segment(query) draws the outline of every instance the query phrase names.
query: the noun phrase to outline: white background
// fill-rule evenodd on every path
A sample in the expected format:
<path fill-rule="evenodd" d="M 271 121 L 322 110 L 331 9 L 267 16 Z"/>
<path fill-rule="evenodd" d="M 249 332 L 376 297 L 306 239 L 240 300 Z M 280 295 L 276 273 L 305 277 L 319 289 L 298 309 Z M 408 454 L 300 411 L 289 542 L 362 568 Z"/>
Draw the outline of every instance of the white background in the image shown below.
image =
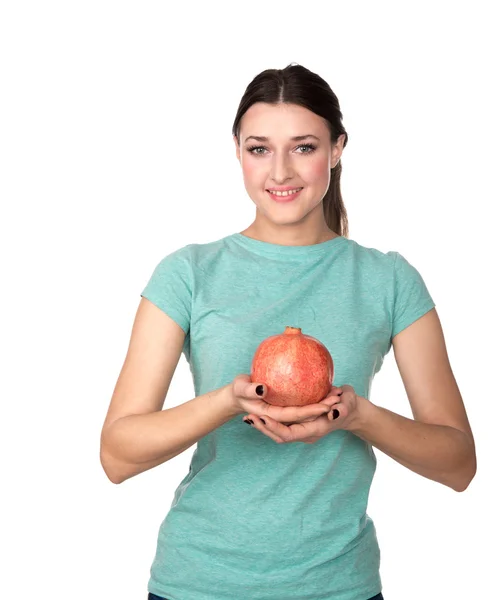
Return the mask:
<path fill-rule="evenodd" d="M 99 435 L 125 355 L 140 293 L 160 258 L 188 243 L 206 243 L 246 228 L 254 218 L 255 208 L 245 191 L 231 136 L 231 125 L 246 85 L 260 71 L 297 62 L 323 76 L 338 96 L 349 141 L 342 158 L 342 190 L 349 217 L 351 238 L 366 246 L 401 252 L 421 273 L 435 301 L 443 325 L 452 367 L 462 392 L 476 440 L 479 469 L 469 488 L 462 494 L 414 474 L 377 450 L 378 466 L 367 510 L 375 522 L 382 552 L 382 576 L 386 600 L 463 600 L 504 598 L 500 478 L 502 474 L 502 279 L 501 224 L 496 214 L 503 201 L 502 20 L 497 17 L 498 2 L 311 2 L 191 3 L 175 9 L 170 2 L 25 2 L 3 1 L 0 11 L 0 234 L 2 269 L 1 320 L 2 480 L 0 597 L 116 600 L 144 600 L 158 531 L 177 485 L 186 472 L 194 447 L 167 463 L 116 486 L 108 480 L 99 462 Z M 372 401 L 407 416 L 412 416 L 392 352 L 374 381 Z M 188 365 L 182 356 L 167 397 L 165 408 L 190 400 L 194 394 Z"/>

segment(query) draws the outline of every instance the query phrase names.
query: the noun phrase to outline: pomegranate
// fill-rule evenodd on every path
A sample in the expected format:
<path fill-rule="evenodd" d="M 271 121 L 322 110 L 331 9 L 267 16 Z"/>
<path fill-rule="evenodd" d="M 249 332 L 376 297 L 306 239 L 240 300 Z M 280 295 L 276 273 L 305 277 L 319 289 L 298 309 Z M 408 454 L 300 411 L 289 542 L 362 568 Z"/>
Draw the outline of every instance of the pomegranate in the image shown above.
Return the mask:
<path fill-rule="evenodd" d="M 302 406 L 318 402 L 327 396 L 331 389 L 334 373 L 333 360 L 327 348 L 320 341 L 313 337 L 302 333 L 301 328 L 287 326 L 282 334 L 273 335 L 263 340 L 257 348 L 253 357 L 251 369 L 251 381 L 265 384 L 269 387 L 264 401 L 277 406 Z"/>

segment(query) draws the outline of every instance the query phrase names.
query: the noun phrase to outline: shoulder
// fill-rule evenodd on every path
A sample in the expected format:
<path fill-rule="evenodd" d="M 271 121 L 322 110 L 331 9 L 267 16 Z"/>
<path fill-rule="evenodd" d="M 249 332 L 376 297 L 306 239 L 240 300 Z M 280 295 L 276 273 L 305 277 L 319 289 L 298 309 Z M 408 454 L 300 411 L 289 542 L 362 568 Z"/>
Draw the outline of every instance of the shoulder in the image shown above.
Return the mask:
<path fill-rule="evenodd" d="M 382 267 L 386 269 L 397 270 L 406 269 L 409 267 L 414 268 L 411 263 L 405 256 L 405 255 L 397 250 L 383 250 L 361 244 L 354 240 L 348 239 L 348 246 L 351 252 L 360 260 L 376 267 Z"/>
<path fill-rule="evenodd" d="M 157 261 L 155 269 L 157 272 L 161 272 L 169 270 L 177 270 L 181 271 L 189 269 L 191 265 L 191 244 L 171 250 L 160 257 Z"/>
<path fill-rule="evenodd" d="M 179 260 L 189 260 L 204 255 L 210 251 L 217 249 L 223 246 L 227 238 L 224 238 L 206 243 L 191 243 L 172 250 L 164 256 L 162 260 L 174 259 Z"/>
<path fill-rule="evenodd" d="M 396 261 L 398 257 L 403 258 L 396 250 L 384 250 L 362 244 L 352 239 L 348 239 L 347 249 L 355 260 L 362 266 L 375 270 L 376 269 L 381 273 L 387 272 L 391 273 L 394 269 Z"/>
<path fill-rule="evenodd" d="M 351 254 L 351 265 L 354 272 L 359 274 L 360 278 L 364 280 L 372 287 L 378 287 L 388 294 L 396 295 L 401 294 L 403 290 L 410 288 L 425 288 L 425 282 L 419 270 L 400 252 L 396 250 L 383 250 L 361 244 L 353 240 L 349 240 L 348 249 Z"/>
<path fill-rule="evenodd" d="M 220 256 L 227 247 L 227 241 L 230 236 L 225 237 L 214 241 L 203 243 L 191 243 L 175 249 L 164 255 L 158 262 L 158 268 L 162 269 L 166 268 L 183 270 L 192 272 L 197 268 L 209 262 L 212 262 L 216 257 Z"/>
<path fill-rule="evenodd" d="M 177 251 L 181 259 L 188 261 L 194 271 L 204 270 L 207 266 L 219 261 L 223 258 L 229 260 L 233 252 L 229 252 L 231 236 L 226 236 L 216 240 L 203 243 L 192 243 L 185 246 Z"/>

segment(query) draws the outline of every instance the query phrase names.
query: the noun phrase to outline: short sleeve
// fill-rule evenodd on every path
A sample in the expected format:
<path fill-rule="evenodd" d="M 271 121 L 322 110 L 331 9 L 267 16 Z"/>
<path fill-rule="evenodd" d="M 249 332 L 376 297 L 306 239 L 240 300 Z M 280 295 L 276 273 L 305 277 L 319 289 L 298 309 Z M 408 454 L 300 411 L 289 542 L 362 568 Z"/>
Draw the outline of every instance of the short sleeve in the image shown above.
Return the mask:
<path fill-rule="evenodd" d="M 187 334 L 190 327 L 192 299 L 192 272 L 190 260 L 186 246 L 164 257 L 157 265 L 141 294 L 141 296 L 149 300 L 176 322 Z"/>
<path fill-rule="evenodd" d="M 422 277 L 416 268 L 409 263 L 399 252 L 388 252 L 394 259 L 394 292 L 392 316 L 391 338 L 410 325 L 430 310 L 436 306 Z"/>

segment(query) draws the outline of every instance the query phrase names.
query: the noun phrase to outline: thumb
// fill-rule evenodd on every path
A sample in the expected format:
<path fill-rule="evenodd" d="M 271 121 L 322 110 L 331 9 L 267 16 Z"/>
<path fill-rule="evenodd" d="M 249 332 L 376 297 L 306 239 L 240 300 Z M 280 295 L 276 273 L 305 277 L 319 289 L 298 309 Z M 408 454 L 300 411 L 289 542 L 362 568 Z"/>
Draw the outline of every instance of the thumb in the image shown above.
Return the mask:
<path fill-rule="evenodd" d="M 267 393 L 267 387 L 265 384 L 258 382 L 253 382 L 250 384 L 249 393 L 250 391 L 250 396 L 255 399 L 259 398 L 264 399 Z"/>
<path fill-rule="evenodd" d="M 259 382 L 252 382 L 250 375 L 243 374 L 236 377 L 234 384 L 235 393 L 241 397 L 253 399 L 260 399 L 265 397 L 267 392 L 267 386 Z"/>
<path fill-rule="evenodd" d="M 342 403 L 337 403 L 332 406 L 327 415 L 328 419 L 332 421 L 337 421 L 339 422 L 344 420 L 348 415 L 349 411 L 348 406 Z"/>

